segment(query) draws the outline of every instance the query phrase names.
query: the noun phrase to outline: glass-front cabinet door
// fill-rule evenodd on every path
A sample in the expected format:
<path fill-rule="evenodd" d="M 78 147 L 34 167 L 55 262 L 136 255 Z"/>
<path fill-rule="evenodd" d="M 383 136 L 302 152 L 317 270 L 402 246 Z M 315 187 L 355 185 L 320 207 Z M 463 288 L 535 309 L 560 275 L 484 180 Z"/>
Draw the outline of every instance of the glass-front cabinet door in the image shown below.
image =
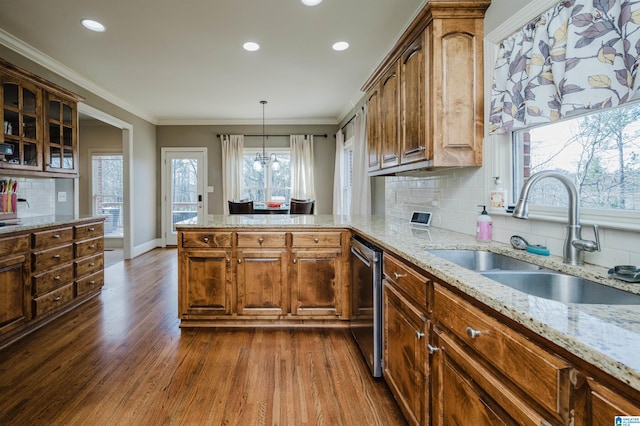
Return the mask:
<path fill-rule="evenodd" d="M 45 170 L 51 172 L 75 173 L 77 169 L 77 108 L 75 102 L 56 97 L 47 93 L 47 107 L 46 118 L 47 122 L 45 128 L 46 133 L 45 138 Z"/>
<path fill-rule="evenodd" d="M 11 147 L 12 152 L 0 155 L 0 167 L 27 170 L 42 171 L 42 125 L 41 121 L 42 113 L 42 91 L 33 84 L 13 78 L 7 75 L 0 74 L 2 81 L 2 100 L 3 142 Z"/>

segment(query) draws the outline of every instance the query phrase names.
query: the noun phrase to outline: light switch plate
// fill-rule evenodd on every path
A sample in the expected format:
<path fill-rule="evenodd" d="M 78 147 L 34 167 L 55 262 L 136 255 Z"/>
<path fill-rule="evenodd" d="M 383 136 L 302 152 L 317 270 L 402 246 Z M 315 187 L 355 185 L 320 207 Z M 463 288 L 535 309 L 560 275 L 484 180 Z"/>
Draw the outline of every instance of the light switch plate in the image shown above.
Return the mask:
<path fill-rule="evenodd" d="M 66 202 L 66 192 L 58 192 L 58 202 Z"/>

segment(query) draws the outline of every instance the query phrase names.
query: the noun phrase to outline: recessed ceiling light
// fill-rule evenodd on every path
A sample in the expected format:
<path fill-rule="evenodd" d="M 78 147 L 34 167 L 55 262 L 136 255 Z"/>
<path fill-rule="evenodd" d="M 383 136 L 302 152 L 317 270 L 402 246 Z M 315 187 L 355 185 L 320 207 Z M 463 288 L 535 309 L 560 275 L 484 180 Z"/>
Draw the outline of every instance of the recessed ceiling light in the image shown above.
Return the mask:
<path fill-rule="evenodd" d="M 256 51 L 260 49 L 260 45 L 254 42 L 246 42 L 243 44 L 243 48 L 248 51 Z"/>
<path fill-rule="evenodd" d="M 341 51 L 345 50 L 349 48 L 349 43 L 344 41 L 340 41 L 335 43 L 332 45 L 333 50 L 337 51 Z"/>
<path fill-rule="evenodd" d="M 319 4 L 323 1 L 321 0 L 301 0 L 303 4 L 304 4 L 308 6 L 314 6 Z"/>
<path fill-rule="evenodd" d="M 104 25 L 97 21 L 89 19 L 83 19 L 81 22 L 84 27 L 92 31 L 99 32 L 104 32 L 106 29 Z"/>

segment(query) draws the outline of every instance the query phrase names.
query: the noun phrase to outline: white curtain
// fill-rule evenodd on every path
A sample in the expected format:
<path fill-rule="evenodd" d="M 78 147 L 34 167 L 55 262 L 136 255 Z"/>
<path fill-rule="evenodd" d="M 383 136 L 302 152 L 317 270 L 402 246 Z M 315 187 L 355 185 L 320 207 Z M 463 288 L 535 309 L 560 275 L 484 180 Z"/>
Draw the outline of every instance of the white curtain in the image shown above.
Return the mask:
<path fill-rule="evenodd" d="M 224 207 L 224 214 L 229 214 L 228 204 L 228 200 L 240 199 L 242 195 L 242 191 L 243 155 L 244 135 L 220 135 L 222 147 L 222 172 L 223 186 L 222 190 Z"/>
<path fill-rule="evenodd" d="M 291 157 L 291 182 L 292 188 L 291 197 L 294 198 L 316 200 L 314 212 L 318 211 L 315 188 L 314 177 L 313 140 L 313 135 L 290 135 Z"/>
<path fill-rule="evenodd" d="M 368 146 L 366 136 L 366 113 L 364 110 L 356 113 L 354 121 L 353 167 L 351 215 L 371 215 L 371 192 L 370 179 L 368 175 Z"/>
<path fill-rule="evenodd" d="M 568 115 L 591 110 L 597 110 L 626 103 L 638 96 L 640 81 L 637 74 L 640 51 L 640 3 L 628 0 L 573 0 L 561 2 L 501 43 L 498 58 L 495 66 L 491 105 L 490 133 L 502 133 L 529 126 L 556 121 Z"/>
<path fill-rule="evenodd" d="M 333 215 L 340 215 L 344 214 L 343 209 L 344 173 L 344 134 L 342 130 L 339 130 L 336 134 L 336 151 L 335 155 L 334 178 L 333 201 Z"/>

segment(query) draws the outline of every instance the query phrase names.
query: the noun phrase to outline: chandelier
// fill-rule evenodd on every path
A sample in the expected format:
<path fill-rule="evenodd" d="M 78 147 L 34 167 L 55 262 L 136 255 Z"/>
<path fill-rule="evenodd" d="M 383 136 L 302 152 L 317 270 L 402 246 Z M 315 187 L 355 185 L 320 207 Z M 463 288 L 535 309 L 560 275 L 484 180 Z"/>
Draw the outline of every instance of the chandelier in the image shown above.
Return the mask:
<path fill-rule="evenodd" d="M 267 104 L 267 100 L 261 100 L 262 108 L 262 154 L 259 152 L 257 152 L 253 164 L 253 169 L 258 172 L 262 171 L 264 166 L 270 162 L 272 170 L 277 171 L 280 169 L 280 163 L 274 152 L 270 156 L 266 156 L 265 137 L 265 104 Z"/>

